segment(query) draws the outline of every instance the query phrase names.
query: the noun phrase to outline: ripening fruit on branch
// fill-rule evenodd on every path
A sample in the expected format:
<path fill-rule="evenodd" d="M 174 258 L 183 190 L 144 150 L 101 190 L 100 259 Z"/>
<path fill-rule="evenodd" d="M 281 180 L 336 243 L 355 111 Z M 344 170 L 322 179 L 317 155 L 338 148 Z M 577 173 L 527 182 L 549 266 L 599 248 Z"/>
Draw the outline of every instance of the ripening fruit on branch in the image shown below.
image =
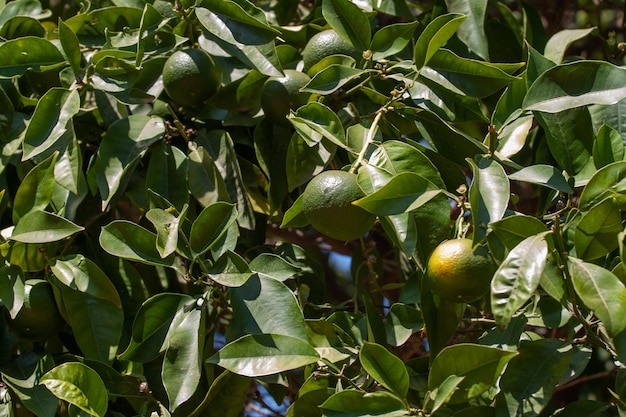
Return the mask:
<path fill-rule="evenodd" d="M 193 48 L 175 51 L 166 61 L 164 65 L 162 75 L 164 88 L 169 97 L 178 104 L 188 107 L 198 107 L 205 101 L 217 93 L 221 84 L 221 70 L 219 66 L 212 57 L 201 49 Z"/>
<path fill-rule="evenodd" d="M 356 239 L 362 236 L 371 229 L 376 219 L 375 215 L 351 203 L 365 196 L 357 182 L 357 176 L 352 173 L 336 170 L 329 170 L 321 173 L 312 179 L 305 189 L 302 199 L 303 211 L 310 223 L 314 227 L 321 233 L 334 239 L 345 241 Z"/>
<path fill-rule="evenodd" d="M 284 125 L 290 124 L 286 118 L 291 109 L 296 109 L 306 103 L 311 94 L 300 92 L 300 89 L 310 82 L 310 77 L 303 73 L 292 69 L 286 69 L 283 77 L 271 77 L 264 83 L 261 98 L 261 106 L 266 117 L 274 123 Z"/>
<path fill-rule="evenodd" d="M 477 301 L 488 293 L 490 289 L 491 280 L 495 272 L 495 266 L 485 247 L 479 246 L 473 248 L 471 239 L 454 239 L 445 241 L 435 248 L 428 261 L 426 273 L 426 277 L 429 281 L 431 290 L 441 298 L 451 302 L 466 303 Z"/>
<path fill-rule="evenodd" d="M 333 29 L 328 29 L 314 35 L 310 38 L 302 52 L 305 72 L 324 58 L 328 56 L 338 54 L 350 56 L 356 59 L 360 57 L 361 53 L 352 46 L 348 41 L 343 38 Z"/>

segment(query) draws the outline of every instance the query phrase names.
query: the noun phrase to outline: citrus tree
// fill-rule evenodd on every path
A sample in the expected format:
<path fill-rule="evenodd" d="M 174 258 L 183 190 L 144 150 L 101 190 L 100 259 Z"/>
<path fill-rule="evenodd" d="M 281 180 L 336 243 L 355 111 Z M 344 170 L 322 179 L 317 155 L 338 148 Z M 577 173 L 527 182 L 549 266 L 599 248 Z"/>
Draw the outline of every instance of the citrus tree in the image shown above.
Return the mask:
<path fill-rule="evenodd" d="M 543 2 L 474 0 L 400 1 L 99 0 L 71 2 L 28 0 L 0 0 L 0 145 L 1 233 L 0 416 L 228 416 L 251 415 L 324 416 L 597 416 L 626 415 L 626 286 L 624 212 L 626 208 L 626 71 L 623 64 L 623 2 Z"/>

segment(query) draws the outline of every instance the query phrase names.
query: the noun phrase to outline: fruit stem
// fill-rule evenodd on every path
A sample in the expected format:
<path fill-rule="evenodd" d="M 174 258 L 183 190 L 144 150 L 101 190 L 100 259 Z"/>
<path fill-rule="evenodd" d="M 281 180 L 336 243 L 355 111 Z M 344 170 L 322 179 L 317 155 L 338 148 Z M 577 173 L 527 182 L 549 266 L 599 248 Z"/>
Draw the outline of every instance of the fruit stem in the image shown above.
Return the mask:
<path fill-rule="evenodd" d="M 174 124 L 177 130 L 181 136 L 186 142 L 190 142 L 190 138 L 189 137 L 185 131 L 184 127 L 173 110 L 169 104 L 166 104 L 166 107 L 169 112 L 173 118 Z"/>
<path fill-rule="evenodd" d="M 349 172 L 354 174 L 364 159 L 368 148 L 373 141 L 375 134 L 376 129 L 379 122 L 381 118 L 383 113 L 383 109 L 381 107 L 378 111 L 369 129 L 361 150 L 356 160 L 352 165 Z"/>

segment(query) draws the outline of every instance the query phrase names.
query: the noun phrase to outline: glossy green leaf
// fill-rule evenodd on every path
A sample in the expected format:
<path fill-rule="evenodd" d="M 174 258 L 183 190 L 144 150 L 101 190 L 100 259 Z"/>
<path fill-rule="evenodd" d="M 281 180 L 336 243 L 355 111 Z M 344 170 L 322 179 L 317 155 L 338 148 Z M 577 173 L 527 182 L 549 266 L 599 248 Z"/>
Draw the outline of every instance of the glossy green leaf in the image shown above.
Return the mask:
<path fill-rule="evenodd" d="M 85 357 L 110 364 L 114 360 L 122 332 L 123 322 L 123 311 L 120 296 L 110 280 L 98 266 L 90 260 L 80 255 L 76 255 L 65 258 L 57 259 L 50 265 L 55 278 L 55 284 L 60 291 L 66 317 L 75 335 L 76 341 Z"/>
<path fill-rule="evenodd" d="M 208 363 L 214 363 L 230 371 L 243 376 L 256 377 L 274 374 L 298 368 L 315 362 L 319 359 L 319 355 L 311 345 L 300 338 L 278 334 L 248 334 L 228 344 L 207 360 Z"/>
<path fill-rule="evenodd" d="M 571 344 L 567 344 L 557 339 L 547 338 L 524 342 L 519 349 L 519 355 L 512 359 L 509 363 L 500 382 L 501 393 L 497 399 L 496 409 L 516 415 L 538 415 L 548 403 L 558 383 L 566 373 L 572 360 L 574 351 Z"/>
<path fill-rule="evenodd" d="M 27 160 L 48 151 L 53 150 L 55 143 L 66 136 L 69 128 L 68 124 L 78 112 L 80 108 L 80 98 L 77 90 L 70 91 L 63 88 L 52 88 L 45 93 L 38 102 L 32 117 L 29 122 L 24 137 L 22 160 Z"/>
<path fill-rule="evenodd" d="M 288 146 L 286 160 L 286 172 L 289 192 L 307 182 L 314 176 L 320 173 L 334 155 L 337 148 L 336 145 L 328 140 L 324 139 L 311 146 L 298 134 L 292 136 Z"/>
<path fill-rule="evenodd" d="M 16 225 L 11 236 L 11 240 L 23 243 L 46 243 L 59 241 L 85 229 L 81 226 L 77 225 L 66 219 L 55 214 L 39 210 L 34 210 L 21 217 L 19 222 Z"/>
<path fill-rule="evenodd" d="M 250 388 L 251 380 L 250 378 L 236 374 L 226 370 L 219 375 L 213 382 L 201 404 L 197 409 L 203 409 L 204 416 L 211 417 L 238 417 L 247 397 Z"/>
<path fill-rule="evenodd" d="M 205 0 L 212 7 L 223 8 L 228 10 L 219 10 L 217 14 L 206 8 L 200 6 L 194 10 L 199 21 L 217 43 L 232 56 L 256 69 L 263 74 L 270 76 L 281 76 L 280 63 L 277 56 L 273 38 L 275 34 L 271 28 L 258 20 L 253 18 L 233 1 L 221 2 L 210 0 Z M 224 12 L 235 12 L 237 16 L 225 16 L 220 14 Z M 243 20 L 239 18 L 245 16 Z"/>
<path fill-rule="evenodd" d="M 177 210 L 182 210 L 183 206 L 188 203 L 189 199 L 188 183 L 187 178 L 189 160 L 183 152 L 176 147 L 167 144 L 163 144 L 159 147 L 152 150 L 148 167 L 146 182 L 146 187 L 157 193 L 172 203 Z"/>
<path fill-rule="evenodd" d="M 254 273 L 244 284 L 238 287 L 231 288 L 229 292 L 231 304 L 234 316 L 238 318 L 241 334 L 251 334 L 270 333 L 291 336 L 307 341 L 307 332 L 302 311 L 293 292 L 283 283 L 267 276 Z"/>
<path fill-rule="evenodd" d="M 432 399 L 433 403 L 430 409 L 431 412 L 435 412 L 450 400 L 454 393 L 458 389 L 458 385 L 464 380 L 465 376 L 450 375 L 438 386 L 434 390 L 430 391 L 428 399 Z"/>
<path fill-rule="evenodd" d="M 369 48 L 372 52 L 372 59 L 378 61 L 393 55 L 399 53 L 407 47 L 412 40 L 414 32 L 418 25 L 417 22 L 408 22 L 406 23 L 395 23 L 383 27 L 374 34 Z"/>
<path fill-rule="evenodd" d="M 29 36 L 44 38 L 46 37 L 46 30 L 38 20 L 32 17 L 26 16 L 14 16 L 3 24 L 0 29 L 0 35 L 7 40 L 21 38 Z"/>
<path fill-rule="evenodd" d="M 491 387 L 500 377 L 506 365 L 518 353 L 480 345 L 465 343 L 448 346 L 438 354 L 433 361 L 428 380 L 428 388 L 433 390 L 442 384 L 450 375 L 454 375 L 465 378 L 459 384 L 456 390 L 449 400 L 452 404 L 465 402 L 480 395 Z"/>
<path fill-rule="evenodd" d="M 280 212 L 288 193 L 287 187 L 288 175 L 286 166 L 289 163 L 287 153 L 293 137 L 295 142 L 299 139 L 299 135 L 292 135 L 292 131 L 286 126 L 275 124 L 265 119 L 254 128 L 254 147 L 259 165 L 267 177 L 269 183 L 267 189 L 269 208 L 270 213 Z"/>
<path fill-rule="evenodd" d="M 404 172 L 393 177 L 388 183 L 378 190 L 354 202 L 354 204 L 360 206 L 368 211 L 378 215 L 393 215 L 412 211 L 422 206 L 437 196 L 441 191 L 438 187 L 427 179 L 416 173 Z"/>
<path fill-rule="evenodd" d="M 280 281 L 284 281 L 293 277 L 301 270 L 299 267 L 289 262 L 285 259 L 275 254 L 269 253 L 261 253 L 249 262 L 249 266 L 252 271 L 257 273 Z"/>
<path fill-rule="evenodd" d="M 156 244 L 157 236 L 153 233 L 133 222 L 122 220 L 118 220 L 110 223 L 102 228 L 99 239 L 100 246 L 109 254 L 129 260 L 151 265 L 171 267 L 182 271 L 178 260 L 172 255 L 162 258 L 157 248 Z"/>
<path fill-rule="evenodd" d="M 198 388 L 202 375 L 206 325 L 206 309 L 199 306 L 195 308 L 179 310 L 174 318 L 166 340 L 166 349 L 162 369 L 162 380 L 169 399 L 169 409 L 173 412 L 190 398 Z"/>
<path fill-rule="evenodd" d="M 367 392 L 348 389 L 335 393 L 320 406 L 324 417 L 376 416 L 379 417 L 397 417 L 410 415 L 402 400 L 393 394 L 384 391 L 372 392 Z"/>
<path fill-rule="evenodd" d="M 608 105 L 617 103 L 626 97 L 626 69 L 601 61 L 575 61 L 575 62 L 558 65 L 544 72 L 529 88 L 523 104 L 524 109 L 549 113 L 555 113 L 574 108 L 594 104 Z"/>
<path fill-rule="evenodd" d="M 617 131 L 622 136 L 626 136 L 626 122 L 623 117 L 624 113 L 626 110 L 626 99 L 618 102 L 618 103 L 611 105 L 589 105 L 588 108 L 591 115 L 595 131 L 598 132 L 601 128 L 603 124 L 606 124 Z"/>
<path fill-rule="evenodd" d="M 474 1 L 468 2 L 460 0 L 446 0 L 445 2 L 448 10 L 450 13 L 466 15 L 468 19 L 457 29 L 457 35 L 462 42 L 468 47 L 468 49 L 485 60 L 489 62 L 489 48 L 487 36 L 485 30 L 485 23 L 487 11 L 488 1 L 484 0 Z"/>
<path fill-rule="evenodd" d="M 572 262 L 570 268 L 573 284 L 577 294 L 586 306 L 593 311 L 596 316 L 602 321 L 610 335 L 616 335 L 626 328 L 626 288 L 622 282 L 611 272 L 597 265 L 585 262 L 575 258 L 570 258 Z"/>
<path fill-rule="evenodd" d="M 227 287 L 237 287 L 243 285 L 248 279 L 251 276 L 252 272 L 247 262 L 241 256 L 236 253 L 231 251 L 227 251 L 208 269 L 207 274 L 208 278 L 218 283 Z"/>
<path fill-rule="evenodd" d="M 54 191 L 55 180 L 54 173 L 54 168 L 58 155 L 56 152 L 49 157 L 38 164 L 29 171 L 20 184 L 14 198 L 12 219 L 14 223 L 17 223 L 21 217 L 33 210 L 45 210 L 50 202 Z"/>
<path fill-rule="evenodd" d="M 159 253 L 162 258 L 165 258 L 174 253 L 178 246 L 178 240 L 181 226 L 186 217 L 188 205 L 185 205 L 180 213 L 176 216 L 165 210 L 156 208 L 148 211 L 145 216 L 153 225 L 157 233 L 156 246 Z"/>
<path fill-rule="evenodd" d="M 467 19 L 467 15 L 461 14 L 445 14 L 435 18 L 430 22 L 419 36 L 415 45 L 413 58 L 418 71 L 429 63 L 430 59 L 456 32 L 459 26 Z"/>
<path fill-rule="evenodd" d="M 295 228 L 299 227 L 303 227 L 309 224 L 309 221 L 303 211 L 302 206 L 302 193 L 285 213 L 280 227 L 285 228 L 293 227 Z"/>
<path fill-rule="evenodd" d="M 29 68 L 38 71 L 62 64 L 66 60 L 59 50 L 49 41 L 45 39 L 37 37 L 30 36 L 10 40 L 0 44 L 0 76 L 7 77 L 13 77 L 21 75 Z"/>
<path fill-rule="evenodd" d="M 82 59 L 82 55 L 80 50 L 80 46 L 78 38 L 74 32 L 69 27 L 66 23 L 59 19 L 58 23 L 59 39 L 64 52 L 68 60 L 69 65 L 76 75 L 78 75 L 81 69 Z"/>
<path fill-rule="evenodd" d="M 541 164 L 525 167 L 516 172 L 508 175 L 509 179 L 519 181 L 540 185 L 562 192 L 570 194 L 574 192 L 562 173 L 556 167 Z"/>
<path fill-rule="evenodd" d="M 595 140 L 593 144 L 592 152 L 594 164 L 597 168 L 601 168 L 613 162 L 624 160 L 624 145 L 620 133 L 612 127 L 604 123 L 599 129 Z"/>
<path fill-rule="evenodd" d="M 408 392 L 409 386 L 409 374 L 401 359 L 394 355 L 381 345 L 375 343 L 365 342 L 359 352 L 359 359 L 365 371 L 380 384 L 395 394 L 400 398 L 405 398 Z"/>
<path fill-rule="evenodd" d="M 531 297 L 539 285 L 541 276 L 545 265 L 548 252 L 546 237 L 547 231 L 527 238 L 513 248 L 498 268 L 491 282 L 491 306 L 497 326 L 502 330 L 506 328 L 514 315 Z"/>
<path fill-rule="evenodd" d="M 218 202 L 204 208 L 192 225 L 189 240 L 190 249 L 194 252 L 195 256 L 198 256 L 209 250 L 236 220 L 238 212 L 232 203 Z"/>
<path fill-rule="evenodd" d="M 250 3 L 246 4 L 246 9 L 243 8 L 244 2 L 228 0 L 202 0 L 201 5 L 216 14 L 218 19 L 222 21 L 221 26 L 225 26 L 229 28 L 231 32 L 238 42 L 248 45 L 263 44 L 273 41 L 280 32 L 268 25 L 262 10 L 257 8 Z"/>
<path fill-rule="evenodd" d="M 320 142 L 324 138 L 328 139 L 336 145 L 345 148 L 345 133 L 343 125 L 337 114 L 332 111 L 329 107 L 317 102 L 312 102 L 301 107 L 293 114 L 289 118 L 295 129 L 310 146 Z"/>
<path fill-rule="evenodd" d="M 186 306 L 193 302 L 192 297 L 186 294 L 168 293 L 159 293 L 147 299 L 138 310 L 133 323 L 131 337 L 129 344 L 126 349 L 120 356 L 121 359 L 145 363 L 155 359 L 167 348 L 167 336 L 174 323 L 174 319 L 179 311 L 183 310 Z"/>
<path fill-rule="evenodd" d="M 554 62 L 558 64 L 562 62 L 568 48 L 574 43 L 586 37 L 591 34 L 597 33 L 598 30 L 595 26 L 590 28 L 580 29 L 565 29 L 558 32 L 551 36 L 546 45 L 544 51 L 544 56 Z"/>
<path fill-rule="evenodd" d="M 24 285 L 25 277 L 23 271 L 16 265 L 3 265 L 0 269 L 0 300 L 8 312 L 10 317 L 14 319 L 23 305 L 24 301 Z"/>
<path fill-rule="evenodd" d="M 340 65 L 330 65 L 314 75 L 312 79 L 300 90 L 303 92 L 307 92 L 325 95 L 329 95 L 338 90 L 348 83 L 361 77 L 365 72 L 359 69 Z"/>
<path fill-rule="evenodd" d="M 197 147 L 193 142 L 188 145 L 190 150 L 188 158 L 188 184 L 191 194 L 205 207 L 206 207 L 218 201 L 227 201 L 230 199 L 226 185 L 214 161 L 204 147 Z"/>
<path fill-rule="evenodd" d="M 583 260 L 592 260 L 600 258 L 608 254 L 618 247 L 618 234 L 622 232 L 623 228 L 622 221 L 622 216 L 619 208 L 612 198 L 608 198 L 597 204 L 591 207 L 588 211 L 584 213 L 582 218 L 576 225 L 574 239 L 574 246 L 576 250 L 576 256 Z"/>
<path fill-rule="evenodd" d="M 322 14 L 331 27 L 354 46 L 357 50 L 364 51 L 368 49 L 371 41 L 371 28 L 369 20 L 360 8 L 355 4 L 348 0 L 322 0 Z"/>
<path fill-rule="evenodd" d="M 448 50 L 440 49 L 431 58 L 428 65 L 444 76 L 450 83 L 463 92 L 468 95 L 478 97 L 486 97 L 498 91 L 517 78 L 511 74 L 524 65 L 522 64 L 508 64 L 504 66 L 476 60 L 461 57 Z"/>
<path fill-rule="evenodd" d="M 138 28 L 141 20 L 143 5 L 137 7 L 115 6 L 91 9 L 88 13 L 80 13 L 69 18 L 65 22 L 68 26 L 78 37 L 81 43 L 90 46 L 102 46 L 107 40 L 105 34 L 109 34 L 117 32 L 123 32 L 129 28 Z M 135 54 L 133 50 L 131 57 L 134 58 Z"/>
<path fill-rule="evenodd" d="M 535 117 L 545 131 L 548 146 L 552 155 L 557 162 L 559 167 L 563 169 L 571 176 L 577 176 L 582 179 L 588 178 L 594 171 L 593 161 L 591 155 L 594 135 L 589 114 L 587 108 L 581 107 L 554 114 L 546 113 L 535 113 Z"/>
<path fill-rule="evenodd" d="M 142 115 L 137 114 L 117 121 L 110 126 L 99 147 L 93 169 L 94 169 L 98 187 L 103 201 L 102 205 L 105 210 L 119 191 L 123 191 L 127 184 L 138 160 L 148 148 L 151 145 L 162 138 L 165 131 L 164 121 L 158 117 Z"/>
<path fill-rule="evenodd" d="M 435 358 L 448 343 L 450 339 L 456 331 L 463 318 L 465 307 L 465 303 L 454 303 L 444 300 L 440 300 L 437 304 L 434 299 L 434 295 L 428 284 L 428 280 L 422 280 L 422 285 L 420 289 L 420 305 L 424 319 L 426 332 L 429 336 L 429 349 L 431 358 Z"/>
<path fill-rule="evenodd" d="M 387 337 L 387 343 L 393 346 L 401 346 L 415 333 L 423 329 L 424 325 L 422 316 L 419 310 L 409 305 L 400 303 L 394 303 L 391 307 L 387 316 L 387 320 L 385 326 Z"/>
<path fill-rule="evenodd" d="M 43 375 L 40 380 L 52 393 L 60 399 L 69 403 L 94 416 L 100 417 L 104 417 L 108 407 L 108 397 L 105 385 L 100 377 L 94 370 L 79 362 L 67 362 L 56 367 Z"/>
<path fill-rule="evenodd" d="M 16 16 L 27 16 L 40 19 L 49 16 L 49 12 L 45 13 L 40 2 L 33 0 L 14 0 L 16 1 L 6 2 L 4 1 L 0 2 L 0 26 L 4 25 L 7 21 Z"/>
<path fill-rule="evenodd" d="M 609 197 L 613 198 L 620 208 L 620 210 L 626 209 L 626 162 L 619 161 L 608 165 L 596 171 L 582 191 L 579 202 L 579 207 L 583 210 L 587 210 Z"/>
<path fill-rule="evenodd" d="M 502 166 L 496 161 L 492 159 L 484 157 L 480 157 L 477 161 L 466 159 L 472 170 L 473 176 L 469 191 L 469 197 L 472 213 L 472 223 L 474 227 L 474 234 L 473 239 L 475 243 L 479 242 L 485 236 L 489 224 L 502 219 L 506 211 L 509 202 L 510 192 L 510 186 L 508 178 Z"/>

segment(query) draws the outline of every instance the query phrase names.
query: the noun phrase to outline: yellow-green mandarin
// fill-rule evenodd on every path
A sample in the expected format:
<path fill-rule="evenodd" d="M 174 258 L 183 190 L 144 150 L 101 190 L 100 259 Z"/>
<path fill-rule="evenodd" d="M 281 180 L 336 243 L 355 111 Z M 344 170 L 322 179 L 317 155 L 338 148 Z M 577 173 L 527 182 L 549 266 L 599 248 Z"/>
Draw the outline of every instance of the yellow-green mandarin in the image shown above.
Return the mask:
<path fill-rule="evenodd" d="M 463 302 L 468 303 L 476 301 L 481 298 L 489 292 L 491 280 L 495 271 L 495 266 L 486 249 L 481 246 L 473 247 L 471 239 L 454 239 L 443 242 L 435 248 L 430 257 L 427 265 L 426 276 L 430 282 L 430 286 L 433 292 L 443 299 L 452 302 Z"/>
<path fill-rule="evenodd" d="M 356 239 L 362 236 L 371 229 L 376 219 L 375 215 L 351 203 L 365 196 L 358 184 L 356 175 L 348 172 L 336 170 L 329 170 L 321 173 L 312 179 L 306 187 L 302 197 L 302 203 L 303 211 L 311 225 L 324 235 L 335 239 L 344 241 Z"/>

